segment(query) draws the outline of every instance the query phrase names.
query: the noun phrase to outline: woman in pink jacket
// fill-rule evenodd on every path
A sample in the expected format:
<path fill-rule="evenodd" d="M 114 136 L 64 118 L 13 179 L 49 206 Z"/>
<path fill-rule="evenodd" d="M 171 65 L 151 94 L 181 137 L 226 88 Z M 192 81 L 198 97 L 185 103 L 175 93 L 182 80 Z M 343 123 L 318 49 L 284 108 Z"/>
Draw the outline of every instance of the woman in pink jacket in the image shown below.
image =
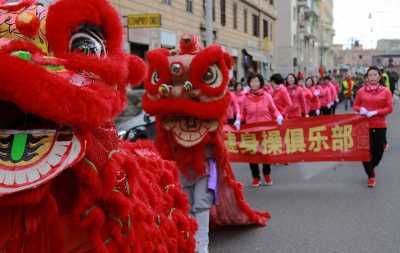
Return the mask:
<path fill-rule="evenodd" d="M 236 96 L 232 91 L 227 91 L 229 92 L 230 100 L 229 107 L 228 105 L 227 112 L 227 116 L 226 116 L 228 124 L 234 126 L 238 129 L 240 129 L 240 125 L 241 117 L 240 108 L 237 97 Z"/>
<path fill-rule="evenodd" d="M 242 114 L 243 120 L 245 124 L 268 121 L 276 120 L 278 124 L 282 124 L 283 120 L 282 116 L 277 109 L 275 105 L 271 96 L 263 89 L 264 83 L 263 77 L 259 74 L 249 76 L 248 81 L 251 88 L 249 92 L 245 97 L 243 101 L 243 109 Z M 259 165 L 254 163 L 250 163 L 250 167 L 253 179 L 252 186 L 257 187 L 260 185 L 260 176 Z M 267 185 L 272 185 L 273 183 L 271 175 L 271 166 L 268 164 L 263 164 L 263 173 L 266 186 Z"/>
<path fill-rule="evenodd" d="M 386 117 L 389 114 L 393 111 L 392 96 L 391 91 L 384 86 L 382 74 L 377 67 L 374 66 L 369 68 L 367 72 L 368 78 L 368 84 L 365 84 L 357 93 L 353 109 L 355 111 L 369 119 L 370 137 L 370 144 L 371 160 L 367 162 L 363 162 L 364 169 L 368 177 L 368 187 L 376 187 L 375 170 L 379 164 L 383 156 L 385 143 L 387 126 Z"/>
<path fill-rule="evenodd" d="M 331 110 L 333 103 L 333 98 L 334 94 L 332 92 L 331 88 L 329 84 L 329 80 L 322 78 L 321 85 L 321 93 L 320 97 L 321 105 L 321 114 L 324 115 L 329 115 L 331 114 Z"/>
<path fill-rule="evenodd" d="M 283 78 L 280 74 L 273 74 L 271 77 L 271 85 L 273 90 L 272 93 L 272 97 L 275 104 L 278 110 L 284 118 L 286 116 L 288 108 L 292 105 L 292 102 L 289 94 L 286 87 L 284 85 L 285 80 Z"/>
<path fill-rule="evenodd" d="M 302 117 L 302 113 L 307 111 L 306 110 L 306 103 L 304 94 L 303 89 L 299 86 L 298 85 L 296 76 L 293 74 L 289 74 L 286 79 L 286 83 L 288 91 L 292 101 L 292 105 L 288 108 L 286 117 L 289 119 L 298 119 Z"/>
<path fill-rule="evenodd" d="M 311 110 L 311 101 L 313 97 L 313 95 L 311 91 L 306 85 L 304 80 L 302 78 L 301 82 L 299 79 L 298 85 L 303 89 L 303 92 L 305 100 L 305 109 L 302 113 L 302 116 L 305 117 L 309 117 L 309 114 Z"/>
<path fill-rule="evenodd" d="M 312 77 L 308 77 L 306 80 L 306 88 L 310 91 L 311 95 L 311 99 L 309 101 L 309 116 L 315 117 L 320 115 L 320 110 L 321 106 L 320 99 L 321 90 L 320 86 L 315 84 L 314 82 L 314 78 Z"/>
<path fill-rule="evenodd" d="M 246 92 L 244 91 L 243 84 L 239 82 L 237 82 L 234 87 L 234 93 L 236 97 L 240 110 L 242 110 L 242 106 L 243 102 Z"/>

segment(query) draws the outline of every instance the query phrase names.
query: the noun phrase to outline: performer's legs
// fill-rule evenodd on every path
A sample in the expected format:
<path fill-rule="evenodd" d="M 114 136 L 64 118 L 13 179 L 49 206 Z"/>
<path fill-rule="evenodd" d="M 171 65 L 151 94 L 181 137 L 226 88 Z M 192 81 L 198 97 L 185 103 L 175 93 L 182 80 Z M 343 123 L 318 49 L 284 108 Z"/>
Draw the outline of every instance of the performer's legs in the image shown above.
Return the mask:
<path fill-rule="evenodd" d="M 380 129 L 370 129 L 370 143 L 371 161 L 365 162 L 363 163 L 365 171 L 368 176 L 368 178 L 374 178 L 375 176 L 375 169 L 379 164 L 382 159 L 384 152 L 385 142 L 386 130 L 387 129 L 384 128 Z"/>
<path fill-rule="evenodd" d="M 383 156 L 386 142 L 386 128 L 382 128 L 380 129 L 373 129 L 374 131 L 374 137 L 373 141 L 374 151 L 372 162 L 372 163 L 374 167 L 378 166 Z"/>
<path fill-rule="evenodd" d="M 209 237 L 209 228 L 210 210 L 206 209 L 203 211 L 195 213 L 195 218 L 198 224 L 198 229 L 195 236 L 196 242 L 196 253 L 208 253 Z"/>
<path fill-rule="evenodd" d="M 250 163 L 250 167 L 253 179 L 258 178 L 256 179 L 260 179 L 260 176 L 259 165 L 254 163 Z"/>
<path fill-rule="evenodd" d="M 371 160 L 366 162 L 363 162 L 364 169 L 368 177 L 369 178 L 373 178 L 375 177 L 374 168 L 373 162 L 375 153 L 375 141 L 374 133 L 373 129 L 370 129 L 370 148 Z"/>
<path fill-rule="evenodd" d="M 345 97 L 344 101 L 345 107 L 346 112 L 348 109 L 348 105 L 351 99 L 352 98 L 346 97 Z"/>
<path fill-rule="evenodd" d="M 214 200 L 214 196 L 213 192 L 208 189 L 208 176 L 206 176 L 197 181 L 194 185 L 193 199 L 192 208 L 192 213 L 198 224 L 198 229 L 195 236 L 196 240 L 196 252 L 201 253 L 208 253 L 209 237 L 209 229 L 210 209 L 213 204 Z"/>
<path fill-rule="evenodd" d="M 266 176 L 271 174 L 271 165 L 269 164 L 263 164 L 263 175 Z"/>

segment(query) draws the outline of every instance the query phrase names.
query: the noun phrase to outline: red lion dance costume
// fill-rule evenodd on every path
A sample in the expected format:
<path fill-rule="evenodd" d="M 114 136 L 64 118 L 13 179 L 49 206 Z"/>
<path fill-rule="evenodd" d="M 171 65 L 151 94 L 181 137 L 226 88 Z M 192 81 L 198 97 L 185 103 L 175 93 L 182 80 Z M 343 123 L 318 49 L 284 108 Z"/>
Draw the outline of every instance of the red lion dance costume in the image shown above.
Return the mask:
<path fill-rule="evenodd" d="M 227 90 L 229 71 L 232 65 L 230 56 L 218 45 L 213 45 L 204 49 L 200 47 L 198 38 L 190 34 L 184 34 L 181 39 L 179 51 L 169 51 L 165 49 L 156 49 L 148 53 L 149 71 L 148 77 L 145 82 L 146 93 L 143 99 L 144 110 L 157 117 L 157 134 L 156 145 L 164 159 L 176 161 L 181 173 L 181 181 L 192 205 L 191 212 L 198 222 L 199 230 L 196 236 L 198 252 L 207 252 L 208 244 L 208 219 L 211 213 L 211 222 L 217 225 L 237 225 L 252 224 L 265 225 L 269 217 L 269 213 L 262 213 L 252 210 L 246 202 L 242 193 L 240 183 L 236 182 L 228 159 L 224 141 L 223 127 L 226 110 L 230 99 Z"/>
<path fill-rule="evenodd" d="M 140 83 L 145 72 L 145 66 L 139 58 L 124 54 L 122 50 L 122 27 L 117 14 L 106 0 L 58 0 L 49 7 L 32 0 L 0 0 L 0 225 L 0 253 L 102 253 L 155 252 L 159 253 L 176 252 L 194 252 L 196 223 L 187 215 L 190 207 L 185 193 L 181 191 L 177 170 L 174 163 L 162 160 L 150 143 L 140 143 L 132 144 L 118 141 L 112 121 L 122 110 L 126 100 L 125 91 L 128 83 Z"/>

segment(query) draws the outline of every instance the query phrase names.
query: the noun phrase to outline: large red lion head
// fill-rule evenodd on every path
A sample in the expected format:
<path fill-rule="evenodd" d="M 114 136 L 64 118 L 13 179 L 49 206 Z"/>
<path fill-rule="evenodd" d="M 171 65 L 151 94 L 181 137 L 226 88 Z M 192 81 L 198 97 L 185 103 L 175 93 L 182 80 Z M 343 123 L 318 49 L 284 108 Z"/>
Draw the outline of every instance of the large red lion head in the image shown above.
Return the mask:
<path fill-rule="evenodd" d="M 148 75 L 145 81 L 146 94 L 143 99 L 144 109 L 150 114 L 158 116 L 164 129 L 173 133 L 176 142 L 184 147 L 192 147 L 202 142 L 208 133 L 216 131 L 220 126 L 221 120 L 224 116 L 229 100 L 227 89 L 229 78 L 229 71 L 232 64 L 231 57 L 218 45 L 212 45 L 203 49 L 197 36 L 186 33 L 181 37 L 179 51 L 170 51 L 166 49 L 157 49 L 149 52 L 147 56 L 149 65 Z"/>
<path fill-rule="evenodd" d="M 54 177 L 81 158 L 84 151 L 84 141 L 80 136 L 81 132 L 88 131 L 106 124 L 122 111 L 126 100 L 125 92 L 127 84 L 140 82 L 145 71 L 145 66 L 139 58 L 125 54 L 122 49 L 123 30 L 118 15 L 106 0 L 58 0 L 47 9 L 40 1 L 30 0 L 0 0 L 0 185 L 0 195 L 11 193 L 38 186 Z"/>

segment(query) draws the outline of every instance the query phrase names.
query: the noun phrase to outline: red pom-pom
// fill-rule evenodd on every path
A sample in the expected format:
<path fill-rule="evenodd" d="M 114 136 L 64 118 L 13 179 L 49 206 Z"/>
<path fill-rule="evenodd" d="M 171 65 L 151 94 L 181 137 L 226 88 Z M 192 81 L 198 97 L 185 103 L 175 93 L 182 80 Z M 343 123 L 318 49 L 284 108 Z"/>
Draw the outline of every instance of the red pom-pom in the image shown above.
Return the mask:
<path fill-rule="evenodd" d="M 19 31 L 26 36 L 31 37 L 35 37 L 38 33 L 40 26 L 40 21 L 39 19 L 34 13 L 26 11 L 18 15 L 16 19 L 16 26 Z"/>

